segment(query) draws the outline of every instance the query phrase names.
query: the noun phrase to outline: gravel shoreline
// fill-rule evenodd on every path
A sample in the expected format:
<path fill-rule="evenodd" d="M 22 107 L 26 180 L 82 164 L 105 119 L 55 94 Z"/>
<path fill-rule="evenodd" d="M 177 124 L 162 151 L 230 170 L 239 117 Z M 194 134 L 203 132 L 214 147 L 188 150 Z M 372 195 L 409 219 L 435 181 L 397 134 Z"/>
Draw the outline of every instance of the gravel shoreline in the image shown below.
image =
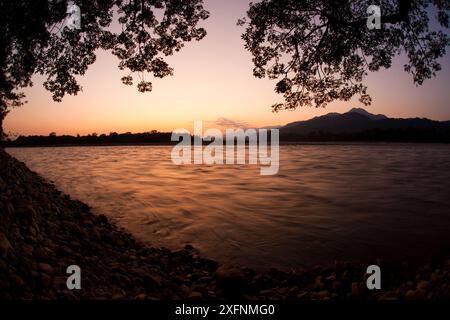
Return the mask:
<path fill-rule="evenodd" d="M 338 264 L 331 267 L 323 267 L 285 272 L 274 269 L 261 273 L 245 267 L 220 265 L 215 261 L 202 258 L 195 249 L 188 245 L 183 250 L 173 251 L 163 248 L 151 248 L 134 239 L 131 234 L 111 223 L 106 216 L 93 214 L 87 205 L 63 194 L 51 184 L 0 148 L 0 299 L 152 299 L 187 299 L 191 300 L 206 299 L 241 298 L 253 300 L 267 299 L 312 300 L 337 300 L 450 299 L 450 261 L 445 257 L 421 266 L 388 263 L 378 261 L 382 271 L 382 290 L 366 290 L 366 267 L 352 264 Z M 69 265 L 78 265 L 81 269 L 81 290 L 68 290 L 66 284 L 67 276 L 66 269 Z"/>

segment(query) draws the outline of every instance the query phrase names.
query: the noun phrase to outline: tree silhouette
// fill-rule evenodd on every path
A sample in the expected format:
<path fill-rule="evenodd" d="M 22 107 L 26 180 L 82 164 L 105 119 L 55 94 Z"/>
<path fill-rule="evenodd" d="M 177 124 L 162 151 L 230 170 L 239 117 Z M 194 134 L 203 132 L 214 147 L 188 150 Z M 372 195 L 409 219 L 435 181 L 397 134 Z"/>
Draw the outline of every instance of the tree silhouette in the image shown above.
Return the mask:
<path fill-rule="evenodd" d="M 275 91 L 284 96 L 284 103 L 278 103 L 271 106 L 274 112 L 284 109 L 295 109 L 300 106 L 310 106 L 323 107 L 335 100 L 348 100 L 357 94 L 364 105 L 372 103 L 363 81 L 368 72 L 390 67 L 393 57 L 405 52 L 410 61 L 404 66 L 404 70 L 412 74 L 414 82 L 419 85 L 436 74 L 442 68 L 436 60 L 444 55 L 450 38 L 441 31 L 430 31 L 427 8 L 433 5 L 436 9 L 436 19 L 442 27 L 448 29 L 450 2 L 446 0 L 416 0 L 412 1 L 398 0 L 355 0 L 265 0 L 251 4 L 246 17 L 237 23 L 246 26 L 243 36 L 245 47 L 253 54 L 254 76 L 261 78 L 277 79 Z M 367 27 L 369 5 L 378 5 L 381 10 L 381 29 L 371 29 Z"/>
<path fill-rule="evenodd" d="M 36 73 L 47 76 L 44 87 L 51 92 L 55 101 L 60 101 L 67 94 L 76 95 L 81 89 L 76 77 L 84 74 L 90 65 L 96 61 L 96 49 L 111 51 L 119 60 L 119 69 L 129 71 L 122 79 L 123 84 L 133 85 L 132 73 L 137 73 L 140 79 L 137 85 L 140 92 L 152 91 L 151 83 L 144 78 L 145 71 L 158 79 L 170 75 L 174 72 L 164 60 L 165 56 L 171 55 L 182 48 L 185 42 L 202 39 L 206 34 L 205 30 L 197 26 L 200 21 L 206 19 L 209 14 L 203 7 L 203 0 L 77 0 L 69 2 L 65 0 L 0 0 L 0 134 L 2 134 L 2 121 L 11 107 L 22 105 L 24 96 L 20 89 L 32 85 L 31 76 Z M 81 14 L 80 29 L 67 27 L 67 12 L 77 12 L 77 10 L 68 10 L 74 3 Z"/>

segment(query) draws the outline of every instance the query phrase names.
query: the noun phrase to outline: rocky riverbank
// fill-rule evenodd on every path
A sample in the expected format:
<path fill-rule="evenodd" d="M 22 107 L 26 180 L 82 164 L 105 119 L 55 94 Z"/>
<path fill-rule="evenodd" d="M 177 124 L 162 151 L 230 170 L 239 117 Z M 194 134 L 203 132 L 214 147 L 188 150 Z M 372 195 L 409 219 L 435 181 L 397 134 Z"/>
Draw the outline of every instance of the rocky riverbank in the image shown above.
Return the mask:
<path fill-rule="evenodd" d="M 258 273 L 248 268 L 219 265 L 217 262 L 199 257 L 195 249 L 188 245 L 183 250 L 173 251 L 162 248 L 150 248 L 135 240 L 130 234 L 114 225 L 103 215 L 93 215 L 88 206 L 61 193 L 54 186 L 0 149 L 0 299 L 211 299 L 237 297 L 255 299 L 450 299 L 450 260 L 442 259 L 423 266 L 413 266 L 405 264 L 391 264 L 379 261 L 382 271 L 382 290 L 369 291 L 365 286 L 366 266 L 341 264 L 326 268 L 320 267 L 309 270 L 299 270 L 284 272 L 273 269 L 265 273 Z M 81 290 L 68 290 L 66 284 L 67 277 L 66 268 L 70 265 L 78 265 L 81 269 Z"/>

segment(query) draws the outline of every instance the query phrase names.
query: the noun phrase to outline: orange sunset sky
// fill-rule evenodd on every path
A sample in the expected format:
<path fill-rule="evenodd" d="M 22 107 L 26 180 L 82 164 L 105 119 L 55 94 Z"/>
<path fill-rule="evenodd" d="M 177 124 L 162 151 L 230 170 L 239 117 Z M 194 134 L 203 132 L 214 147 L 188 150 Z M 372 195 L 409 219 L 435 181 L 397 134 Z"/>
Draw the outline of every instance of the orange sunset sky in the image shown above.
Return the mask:
<path fill-rule="evenodd" d="M 245 16 L 249 1 L 237 0 L 228 1 L 216 0 L 205 0 L 205 8 L 210 11 L 210 18 L 202 23 L 208 33 L 202 41 L 189 43 L 179 52 L 166 59 L 174 69 L 174 76 L 161 79 L 152 79 L 153 91 L 149 93 L 138 93 L 136 86 L 124 86 L 119 79 L 127 73 L 118 69 L 118 60 L 110 54 L 99 51 L 96 62 L 80 80 L 84 90 L 76 96 L 66 96 L 61 103 L 52 102 L 51 94 L 42 87 L 43 77 L 34 77 L 34 87 L 25 89 L 27 104 L 10 112 L 5 121 L 5 131 L 14 134 L 47 134 L 52 131 L 61 134 L 76 134 L 120 132 L 140 132 L 154 130 L 171 131 L 177 128 L 191 128 L 194 120 L 202 120 L 213 124 L 217 119 L 224 118 L 244 124 L 249 127 L 258 127 L 284 124 L 294 121 L 307 119 L 330 112 L 343 112 L 360 105 L 357 98 L 347 102 L 334 102 L 325 109 L 305 108 L 273 114 L 269 105 L 282 101 L 282 97 L 274 93 L 275 81 L 253 78 L 251 54 L 244 49 L 244 44 L 240 37 L 244 28 L 236 26 L 237 19 Z M 372 105 L 365 108 L 372 113 L 382 113 L 392 117 L 425 117 L 437 120 L 450 120 L 450 54 L 441 59 L 443 68 L 436 78 L 426 81 L 422 87 L 416 87 L 412 81 L 412 77 L 403 71 L 404 57 L 398 57 L 391 69 L 368 75 L 367 82 L 373 101 Z"/>

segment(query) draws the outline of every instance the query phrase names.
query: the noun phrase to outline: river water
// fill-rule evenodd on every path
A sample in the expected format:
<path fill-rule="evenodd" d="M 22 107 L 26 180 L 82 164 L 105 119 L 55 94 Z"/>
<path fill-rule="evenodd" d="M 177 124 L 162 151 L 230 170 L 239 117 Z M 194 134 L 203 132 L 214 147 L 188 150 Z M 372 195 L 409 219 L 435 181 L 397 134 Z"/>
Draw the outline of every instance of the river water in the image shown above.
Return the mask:
<path fill-rule="evenodd" d="M 363 262 L 378 258 L 410 261 L 424 259 L 450 248 L 450 146 L 437 144 L 336 144 L 332 145 L 293 145 L 280 147 L 280 167 L 278 175 L 262 176 L 258 165 L 174 165 L 170 158 L 171 146 L 58 147 L 54 148 L 10 148 L 7 152 L 24 162 L 33 170 L 55 183 L 58 188 L 93 207 L 94 211 L 108 216 L 142 240 L 153 246 L 161 246 L 177 249 L 188 243 L 199 249 L 202 255 L 222 262 L 249 266 L 255 268 L 276 267 L 285 268 L 332 264 L 335 260 Z"/>

